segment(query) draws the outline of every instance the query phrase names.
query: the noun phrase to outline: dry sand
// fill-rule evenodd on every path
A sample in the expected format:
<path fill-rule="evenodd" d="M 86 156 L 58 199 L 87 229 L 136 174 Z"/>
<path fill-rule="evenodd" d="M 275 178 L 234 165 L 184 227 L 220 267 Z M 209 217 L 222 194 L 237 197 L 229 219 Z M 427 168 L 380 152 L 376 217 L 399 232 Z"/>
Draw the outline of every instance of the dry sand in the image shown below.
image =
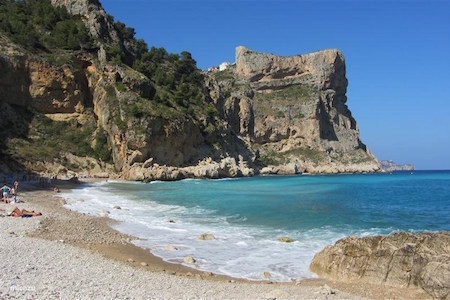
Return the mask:
<path fill-rule="evenodd" d="M 180 265 L 168 263 L 154 256 L 147 250 L 134 246 L 131 242 L 134 238 L 115 231 L 110 226 L 114 221 L 107 218 L 89 216 L 68 210 L 63 207 L 63 200 L 50 189 L 40 189 L 32 185 L 22 186 L 20 197 L 26 203 L 14 204 L 0 204 L 1 215 L 12 210 L 15 206 L 44 213 L 42 217 L 26 218 L 0 217 L 0 298 L 41 299 L 150 299 L 345 299 L 359 299 L 363 298 L 386 299 L 419 299 L 428 298 L 425 293 L 415 290 L 357 283 L 342 283 L 319 279 L 309 280 L 293 283 L 249 282 L 203 272 Z M 74 184 L 66 182 L 58 182 L 59 189 L 73 188 Z"/>

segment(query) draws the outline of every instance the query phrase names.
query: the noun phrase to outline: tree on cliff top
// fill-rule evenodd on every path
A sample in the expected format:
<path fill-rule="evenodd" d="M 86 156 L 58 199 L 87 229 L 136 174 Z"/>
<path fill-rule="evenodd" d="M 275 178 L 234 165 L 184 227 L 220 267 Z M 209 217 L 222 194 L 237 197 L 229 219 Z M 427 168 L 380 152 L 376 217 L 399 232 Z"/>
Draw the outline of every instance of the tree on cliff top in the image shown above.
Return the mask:
<path fill-rule="evenodd" d="M 0 0 L 0 30 L 5 33 L 15 42 L 34 52 L 40 50 L 46 50 L 54 48 L 60 48 L 70 50 L 77 50 L 83 48 L 89 48 L 92 42 L 85 25 L 80 19 L 70 15 L 64 7 L 54 7 L 49 0 L 20 0 L 16 1 L 10 0 Z"/>

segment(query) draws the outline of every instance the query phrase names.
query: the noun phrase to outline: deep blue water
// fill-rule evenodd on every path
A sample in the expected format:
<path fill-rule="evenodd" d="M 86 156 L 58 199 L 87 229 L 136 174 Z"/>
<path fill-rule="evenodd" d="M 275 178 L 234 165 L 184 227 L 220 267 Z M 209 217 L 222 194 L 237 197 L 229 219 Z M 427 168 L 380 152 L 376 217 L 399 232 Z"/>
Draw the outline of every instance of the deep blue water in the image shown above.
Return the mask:
<path fill-rule="evenodd" d="M 334 242 L 338 239 L 350 235 L 364 236 L 390 233 L 397 230 L 418 231 L 431 231 L 450 230 L 450 171 L 416 171 L 388 174 L 284 176 L 274 176 L 218 180 L 186 180 L 175 182 L 155 182 L 151 184 L 116 182 L 86 188 L 84 196 L 85 201 L 78 204 L 72 196 L 72 204 L 76 209 L 90 211 L 106 209 L 111 211 L 111 216 L 124 222 L 117 229 L 146 239 L 139 244 L 152 249 L 153 253 L 171 262 L 182 262 L 183 256 L 192 255 L 197 258 L 200 268 L 237 277 L 260 279 L 260 272 L 271 271 L 274 280 L 286 280 L 311 276 L 308 267 L 313 255 L 325 246 Z M 204 232 L 214 233 L 216 240 L 204 243 L 196 240 L 197 235 Z M 296 243 L 286 244 L 277 242 L 277 237 L 286 235 L 295 239 Z M 164 249 L 167 244 L 176 245 L 180 250 L 169 252 Z M 111 210 L 114 204 L 122 205 L 123 211 Z M 175 224 L 168 224 L 168 219 L 175 220 Z"/>

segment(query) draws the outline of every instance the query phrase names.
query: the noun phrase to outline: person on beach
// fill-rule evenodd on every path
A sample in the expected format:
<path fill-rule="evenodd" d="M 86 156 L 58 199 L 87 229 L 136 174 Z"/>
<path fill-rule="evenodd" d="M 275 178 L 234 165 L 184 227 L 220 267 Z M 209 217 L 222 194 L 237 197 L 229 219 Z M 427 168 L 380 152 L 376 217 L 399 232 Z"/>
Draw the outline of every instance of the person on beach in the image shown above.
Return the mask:
<path fill-rule="evenodd" d="M 14 202 L 18 203 L 17 202 L 17 197 L 19 185 L 19 181 L 16 179 L 14 182 L 14 186 L 12 190 L 12 194 L 14 197 Z"/>
<path fill-rule="evenodd" d="M 8 215 L 14 217 L 19 217 L 26 218 L 31 217 L 42 216 L 42 213 L 37 213 L 33 211 L 28 211 L 24 209 L 20 210 L 16 207 L 15 207 L 11 213 Z"/>
<path fill-rule="evenodd" d="M 2 194 L 2 201 L 6 203 L 9 203 L 8 195 L 11 190 L 11 188 L 6 185 L 8 184 L 4 183 L 3 187 L 1 188 Z"/>

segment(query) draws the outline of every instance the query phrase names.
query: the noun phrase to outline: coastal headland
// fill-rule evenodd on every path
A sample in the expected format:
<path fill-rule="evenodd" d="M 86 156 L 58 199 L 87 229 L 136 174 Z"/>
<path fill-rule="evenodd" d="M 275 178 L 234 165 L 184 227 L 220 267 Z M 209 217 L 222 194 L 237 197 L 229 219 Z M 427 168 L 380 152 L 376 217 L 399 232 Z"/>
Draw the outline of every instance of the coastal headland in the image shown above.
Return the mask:
<path fill-rule="evenodd" d="M 46 0 L 29 3 L 25 22 L 17 14 L 14 3 L 7 4 L 2 17 L 8 25 L 0 31 L 0 144 L 0 170 L 4 175 L 27 172 L 51 176 L 95 175 L 99 177 L 116 176 L 130 180 L 176 180 L 186 178 L 215 178 L 249 176 L 263 174 L 338 173 L 376 172 L 380 169 L 378 162 L 361 140 L 357 123 L 347 105 L 347 84 L 345 60 L 342 51 L 332 49 L 286 57 L 253 51 L 241 46 L 236 48 L 235 62 L 205 71 L 197 68 L 196 63 L 189 52 L 169 53 L 163 48 L 149 48 L 145 42 L 135 38 L 133 29 L 109 16 L 98 1 L 79 0 L 75 1 Z M 45 16 L 36 17 L 42 10 L 55 17 L 49 24 L 44 22 Z M 23 30 L 19 22 L 24 22 L 35 30 Z M 26 43 L 35 39 L 35 44 Z"/>
<path fill-rule="evenodd" d="M 251 176 L 261 174 L 325 174 L 379 172 L 379 162 L 360 138 L 358 126 L 347 104 L 347 81 L 344 55 L 340 50 L 331 49 L 287 57 L 257 52 L 241 46 L 236 48 L 235 62 L 205 71 L 197 68 L 196 62 L 189 52 L 169 53 L 163 48 L 149 47 L 144 41 L 136 39 L 134 30 L 106 13 L 98 0 L 42 0 L 38 1 L 5 1 L 0 14 L 0 176 L 5 177 L 18 173 L 27 177 L 44 176 L 48 178 L 77 177 L 117 178 L 136 181 L 177 180 L 188 178 L 217 178 Z M 123 234 L 109 227 L 114 223 L 106 214 L 97 216 L 71 211 L 52 189 L 29 182 L 20 184 L 20 197 L 25 203 L 0 204 L 0 298 L 68 299 L 129 298 L 310 299 L 425 299 L 434 296 L 448 299 L 445 282 L 427 293 L 413 284 L 383 282 L 367 277 L 356 278 L 349 270 L 348 278 L 340 278 L 334 262 L 323 258 L 322 269 L 316 271 L 329 279 L 314 279 L 283 283 L 264 281 L 252 282 L 205 272 L 177 264 L 168 263 L 133 244 L 135 237 Z M 346 252 L 338 247 L 326 250 L 353 259 L 360 253 L 384 253 L 394 248 L 405 249 L 402 245 L 368 251 L 364 240 Z M 16 205 L 20 209 L 41 212 L 42 216 L 19 219 L 8 215 Z M 82 183 L 56 181 L 61 191 L 77 188 Z M 440 248 L 444 258 L 448 259 L 448 244 Z M 342 260 L 339 268 L 347 269 L 347 260 Z M 367 268 L 357 269 L 353 272 L 366 272 Z M 18 10 L 16 5 L 23 5 L 26 9 Z"/>

